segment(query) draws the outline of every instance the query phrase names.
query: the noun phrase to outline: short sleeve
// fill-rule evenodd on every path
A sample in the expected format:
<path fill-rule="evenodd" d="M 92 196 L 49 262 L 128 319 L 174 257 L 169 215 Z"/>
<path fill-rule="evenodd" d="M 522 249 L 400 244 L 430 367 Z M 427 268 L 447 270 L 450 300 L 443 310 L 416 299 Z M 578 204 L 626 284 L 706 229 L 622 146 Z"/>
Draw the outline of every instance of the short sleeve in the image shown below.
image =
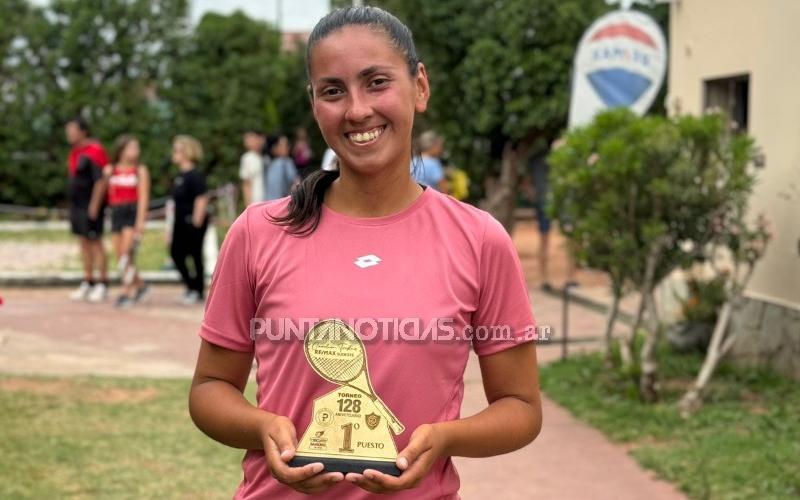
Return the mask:
<path fill-rule="evenodd" d="M 261 160 L 256 155 L 246 154 L 241 157 L 239 175 L 241 180 L 252 180 L 257 177 L 262 166 Z"/>
<path fill-rule="evenodd" d="M 250 333 L 250 323 L 255 314 L 255 303 L 253 283 L 249 271 L 250 247 L 247 210 L 233 224 L 225 237 L 212 278 L 204 316 L 199 334 L 201 338 L 216 345 L 236 351 L 250 352 L 255 348 Z"/>
<path fill-rule="evenodd" d="M 195 195 L 197 196 L 201 196 L 207 193 L 208 190 L 206 180 L 204 175 L 199 172 L 197 174 L 194 178 L 193 186 Z"/>
<path fill-rule="evenodd" d="M 509 235 L 498 221 L 488 214 L 481 251 L 480 262 L 480 286 L 478 306 L 472 317 L 473 336 L 472 340 L 474 351 L 481 356 L 489 355 L 535 339 L 535 322 L 529 297 L 528 288 L 515 247 Z"/>

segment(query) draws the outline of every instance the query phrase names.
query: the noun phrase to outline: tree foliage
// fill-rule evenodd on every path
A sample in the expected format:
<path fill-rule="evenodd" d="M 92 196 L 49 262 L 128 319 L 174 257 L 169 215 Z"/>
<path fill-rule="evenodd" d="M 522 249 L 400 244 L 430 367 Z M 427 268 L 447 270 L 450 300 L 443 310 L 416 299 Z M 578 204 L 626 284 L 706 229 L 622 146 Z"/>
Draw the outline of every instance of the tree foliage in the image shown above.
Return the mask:
<path fill-rule="evenodd" d="M 381 0 L 374 3 L 392 12 L 407 24 L 413 32 L 418 51 L 428 70 L 432 91 L 429 109 L 422 121 L 422 128 L 433 127 L 445 135 L 456 163 L 469 170 L 473 179 L 480 181 L 487 175 L 497 175 L 499 168 L 498 160 L 509 142 L 522 151 L 520 158 L 547 147 L 564 129 L 568 112 L 572 62 L 580 37 L 595 18 L 611 8 L 601 0 L 444 0 L 433 2 L 425 0 Z M 648 11 L 660 21 L 665 21 L 667 10 L 661 6 Z"/>
<path fill-rule="evenodd" d="M 68 147 L 63 136 L 63 122 L 79 113 L 91 122 L 94 134 L 108 147 L 117 135 L 130 132 L 141 138 L 144 162 L 152 168 L 156 196 L 164 195 L 174 172 L 168 160 L 171 137 L 180 133 L 194 134 L 203 144 L 208 155 L 202 166 L 207 169 L 212 185 L 235 180 L 241 148 L 241 133 L 247 126 L 271 130 L 310 124 L 311 118 L 305 95 L 302 48 L 296 52 L 281 51 L 279 32 L 265 23 L 255 21 L 240 13 L 224 16 L 207 13 L 195 28 L 189 24 L 187 0 L 56 0 L 39 8 L 21 0 L 0 1 L 0 14 L 4 20 L 0 28 L 0 112 L 6 118 L 0 126 L 0 201 L 29 205 L 53 205 L 63 202 Z"/>
<path fill-rule="evenodd" d="M 643 313 L 647 310 L 648 332 L 642 354 L 642 393 L 647 400 L 655 396 L 655 378 L 654 348 L 659 328 L 652 293 L 660 281 L 675 269 L 708 260 L 708 247 L 723 245 L 730 249 L 736 260 L 739 247 L 749 247 L 739 242 L 744 231 L 747 202 L 756 177 L 749 169 L 754 156 L 753 140 L 745 134 L 733 134 L 727 128 L 728 121 L 723 115 L 683 116 L 673 119 L 657 116 L 638 118 L 627 110 L 615 110 L 599 114 L 590 125 L 568 134 L 564 145 L 551 154 L 552 215 L 560 224 L 578 258 L 589 266 L 609 273 L 616 297 L 626 284 L 640 292 L 642 303 L 633 332 L 639 326 Z M 626 364 L 631 364 L 632 333 L 624 339 L 622 353 Z"/>

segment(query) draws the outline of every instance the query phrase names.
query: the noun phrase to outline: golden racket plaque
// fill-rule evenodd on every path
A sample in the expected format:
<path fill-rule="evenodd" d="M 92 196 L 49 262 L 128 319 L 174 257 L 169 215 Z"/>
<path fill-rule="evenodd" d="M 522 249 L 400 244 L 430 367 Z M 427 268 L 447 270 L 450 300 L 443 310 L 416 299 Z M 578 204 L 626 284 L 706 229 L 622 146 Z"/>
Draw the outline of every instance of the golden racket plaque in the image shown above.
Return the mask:
<path fill-rule="evenodd" d="M 361 340 L 345 322 L 334 318 L 318 322 L 306 335 L 304 345 L 306 359 L 317 374 L 326 380 L 338 385 L 336 389 L 314 400 L 311 421 L 299 442 L 296 454 L 289 464 L 293 468 L 316 462 L 323 462 L 326 472 L 352 472 L 361 473 L 367 469 L 373 469 L 396 476 L 401 474 L 395 463 L 397 451 L 392 434 L 399 435 L 405 428 L 375 392 L 370 381 L 365 348 Z"/>

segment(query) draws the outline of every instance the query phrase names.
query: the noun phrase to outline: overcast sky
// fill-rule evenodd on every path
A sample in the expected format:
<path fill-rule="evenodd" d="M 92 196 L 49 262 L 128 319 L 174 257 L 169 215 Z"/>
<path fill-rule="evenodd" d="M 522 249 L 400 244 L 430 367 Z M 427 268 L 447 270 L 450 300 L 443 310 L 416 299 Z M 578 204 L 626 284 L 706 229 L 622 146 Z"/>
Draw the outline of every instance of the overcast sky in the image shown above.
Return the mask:
<path fill-rule="evenodd" d="M 200 19 L 205 12 L 211 11 L 226 14 L 238 9 L 243 11 L 250 17 L 275 23 L 280 11 L 281 15 L 281 27 L 283 31 L 311 31 L 316 22 L 328 12 L 330 0 L 191 0 L 192 17 L 195 22 Z"/>
<path fill-rule="evenodd" d="M 330 0 L 190 0 L 192 18 L 196 23 L 208 10 L 224 14 L 228 14 L 238 9 L 255 19 L 264 20 L 275 23 L 280 11 L 281 15 L 281 30 L 286 31 L 310 31 L 319 19 L 329 11 Z M 48 4 L 50 0 L 30 0 L 32 4 L 43 5 Z"/>

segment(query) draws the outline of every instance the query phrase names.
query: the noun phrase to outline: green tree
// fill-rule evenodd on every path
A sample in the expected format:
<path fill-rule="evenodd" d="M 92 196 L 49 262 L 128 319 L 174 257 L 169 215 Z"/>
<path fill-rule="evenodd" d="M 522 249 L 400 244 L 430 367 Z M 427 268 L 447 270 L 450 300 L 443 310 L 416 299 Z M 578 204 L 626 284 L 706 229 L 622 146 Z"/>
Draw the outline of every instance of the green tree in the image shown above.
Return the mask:
<path fill-rule="evenodd" d="M 568 133 L 565 144 L 551 154 L 552 214 L 560 223 L 576 255 L 586 264 L 609 273 L 616 305 L 626 285 L 639 291 L 641 302 L 634 326 L 620 344 L 625 371 L 641 374 L 639 386 L 643 397 L 650 401 L 657 398 L 655 348 L 660 328 L 653 295 L 654 288 L 673 270 L 707 258 L 707 247 L 727 234 L 727 227 L 740 227 L 719 222 L 728 214 L 745 214 L 748 197 L 754 182 L 754 174 L 747 169 L 754 155 L 752 140 L 745 135 L 732 135 L 726 128 L 727 121 L 719 115 L 670 119 L 658 116 L 640 118 L 625 109 L 601 113 L 589 126 Z M 632 351 L 633 335 L 645 318 L 648 324 L 639 367 L 634 366 Z M 611 324 L 605 335 L 610 335 Z"/>
<path fill-rule="evenodd" d="M 203 144 L 206 154 L 204 163 L 211 183 L 217 185 L 237 179 L 238 163 L 242 152 L 241 135 L 246 128 L 260 128 L 268 132 L 303 125 L 310 125 L 310 114 L 305 86 L 305 72 L 302 62 L 302 49 L 286 53 L 281 51 L 279 34 L 275 28 L 263 22 L 252 20 L 239 11 L 227 16 L 209 13 L 204 16 L 181 50 L 180 56 L 170 73 L 170 85 L 163 94 L 174 113 L 174 133 L 186 133 L 196 136 Z"/>
<path fill-rule="evenodd" d="M 166 118 L 155 97 L 187 26 L 187 0 L 56 0 L 43 7 L 36 7 L 14 0 L 9 0 L 0 7 L 5 26 L 0 30 L 0 73 L 3 77 L 0 97 L 0 112 L 5 118 L 0 133 L 0 200 L 33 205 L 53 205 L 63 200 L 65 160 L 68 149 L 63 137 L 62 125 L 70 117 L 81 113 L 92 123 L 95 135 L 107 144 L 117 135 L 125 132 L 137 134 L 142 140 L 145 161 L 150 164 L 161 164 L 164 146 L 162 125 Z"/>
<path fill-rule="evenodd" d="M 396 15 L 412 29 L 420 57 L 427 67 L 432 89 L 429 111 L 420 120 L 419 128 L 434 128 L 445 135 L 454 163 L 466 169 L 473 180 L 474 196 L 487 196 L 486 205 L 509 229 L 512 225 L 519 171 L 528 157 L 545 149 L 564 129 L 568 113 L 571 71 L 575 50 L 582 34 L 595 19 L 611 8 L 601 0 L 444 0 L 434 2 L 426 0 L 379 0 L 373 3 Z M 664 5 L 646 10 L 662 24 L 666 24 L 667 9 Z M 484 192 L 481 186 L 486 178 L 500 177 L 492 192 Z M 350 2 L 338 1 L 333 6 L 346 6 Z"/>

